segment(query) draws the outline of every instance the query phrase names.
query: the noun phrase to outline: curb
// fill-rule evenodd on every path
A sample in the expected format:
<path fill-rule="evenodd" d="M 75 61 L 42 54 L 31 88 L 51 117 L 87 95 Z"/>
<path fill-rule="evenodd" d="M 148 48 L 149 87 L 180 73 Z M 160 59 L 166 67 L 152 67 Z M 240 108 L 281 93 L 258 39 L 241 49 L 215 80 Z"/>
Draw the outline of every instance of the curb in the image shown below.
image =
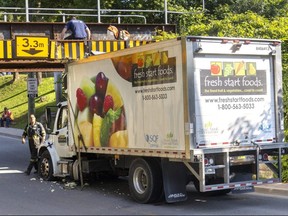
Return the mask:
<path fill-rule="evenodd" d="M 274 184 L 270 184 L 261 186 L 255 186 L 255 192 L 260 193 L 273 195 L 288 196 L 288 184 L 284 183 L 278 183 Z"/>
<path fill-rule="evenodd" d="M 16 135 L 11 134 L 3 133 L 5 132 L 0 132 L 0 135 L 3 136 L 14 138 L 18 138 L 21 139 L 21 136 L 14 134 Z"/>
<path fill-rule="evenodd" d="M 0 128 L 0 134 L 1 136 L 5 136 L 15 138 L 19 138 L 20 140 L 22 135 L 22 131 L 21 129 L 11 128 L 7 129 L 9 128 Z"/>

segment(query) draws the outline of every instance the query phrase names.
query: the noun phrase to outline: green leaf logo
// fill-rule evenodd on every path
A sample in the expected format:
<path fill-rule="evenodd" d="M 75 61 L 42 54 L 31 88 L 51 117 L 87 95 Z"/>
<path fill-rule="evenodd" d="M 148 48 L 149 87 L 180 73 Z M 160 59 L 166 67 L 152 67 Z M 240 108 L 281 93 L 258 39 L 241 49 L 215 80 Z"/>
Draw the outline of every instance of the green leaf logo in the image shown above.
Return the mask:
<path fill-rule="evenodd" d="M 171 139 L 173 138 L 173 134 L 174 133 L 170 132 L 166 135 L 166 138 Z"/>

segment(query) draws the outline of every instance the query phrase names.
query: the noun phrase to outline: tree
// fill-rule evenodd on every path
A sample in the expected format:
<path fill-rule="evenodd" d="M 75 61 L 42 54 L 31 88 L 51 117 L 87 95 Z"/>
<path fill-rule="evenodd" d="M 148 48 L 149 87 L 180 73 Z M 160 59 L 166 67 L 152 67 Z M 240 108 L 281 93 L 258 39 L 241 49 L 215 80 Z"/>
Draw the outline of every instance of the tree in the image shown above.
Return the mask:
<path fill-rule="evenodd" d="M 13 75 L 13 77 L 12 82 L 13 82 L 19 79 L 20 78 L 19 73 L 20 72 L 16 72 L 12 73 Z"/>

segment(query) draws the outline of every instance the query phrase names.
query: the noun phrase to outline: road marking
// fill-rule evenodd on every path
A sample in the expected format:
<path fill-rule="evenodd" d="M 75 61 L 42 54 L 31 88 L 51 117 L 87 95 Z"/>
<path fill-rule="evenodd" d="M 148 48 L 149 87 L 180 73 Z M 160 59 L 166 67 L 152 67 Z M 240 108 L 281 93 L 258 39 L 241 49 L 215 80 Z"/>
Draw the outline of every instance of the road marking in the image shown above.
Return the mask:
<path fill-rule="evenodd" d="M 9 167 L 0 167 L 0 174 L 8 174 L 19 173 L 23 173 L 23 171 L 9 169 Z"/>

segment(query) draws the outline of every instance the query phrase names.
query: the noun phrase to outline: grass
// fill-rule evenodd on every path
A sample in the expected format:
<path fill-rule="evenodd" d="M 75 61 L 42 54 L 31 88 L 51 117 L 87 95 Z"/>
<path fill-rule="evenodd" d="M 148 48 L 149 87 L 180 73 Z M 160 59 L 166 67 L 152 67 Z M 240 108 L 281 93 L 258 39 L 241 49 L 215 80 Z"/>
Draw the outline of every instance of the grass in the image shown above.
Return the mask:
<path fill-rule="evenodd" d="M 13 77 L 12 75 L 8 75 L 0 77 L 0 108 L 1 116 L 3 111 L 4 107 L 8 107 L 13 113 L 15 118 L 14 122 L 11 127 L 23 129 L 28 121 L 28 107 L 27 84 L 27 74 L 23 74 L 25 75 L 20 75 L 20 79 L 19 79 L 12 83 Z M 40 117 L 44 114 L 46 105 L 56 105 L 56 98 L 54 90 L 54 77 L 44 77 L 44 72 L 42 81 L 38 87 L 38 97 L 35 98 L 35 115 L 38 121 L 40 121 Z"/>

